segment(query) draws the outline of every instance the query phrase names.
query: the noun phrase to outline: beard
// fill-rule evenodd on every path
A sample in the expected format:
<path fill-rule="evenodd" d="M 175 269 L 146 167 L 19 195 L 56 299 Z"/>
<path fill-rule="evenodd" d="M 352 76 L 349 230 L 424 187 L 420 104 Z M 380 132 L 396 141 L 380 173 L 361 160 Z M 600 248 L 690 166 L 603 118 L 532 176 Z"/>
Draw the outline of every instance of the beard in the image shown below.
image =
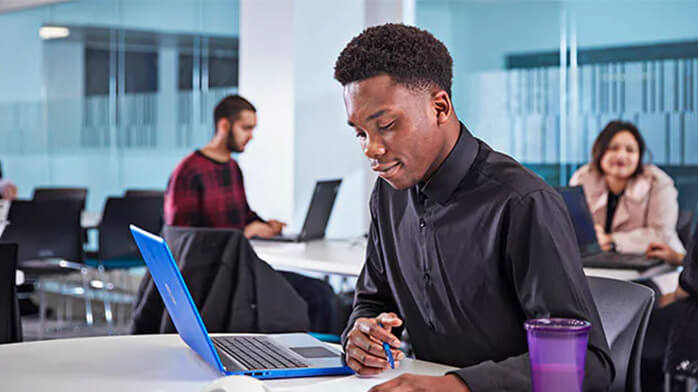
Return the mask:
<path fill-rule="evenodd" d="M 229 131 L 227 137 L 226 144 L 227 148 L 230 153 L 238 153 L 242 152 L 242 150 L 235 140 L 235 137 L 234 137 L 232 125 L 229 127 Z"/>

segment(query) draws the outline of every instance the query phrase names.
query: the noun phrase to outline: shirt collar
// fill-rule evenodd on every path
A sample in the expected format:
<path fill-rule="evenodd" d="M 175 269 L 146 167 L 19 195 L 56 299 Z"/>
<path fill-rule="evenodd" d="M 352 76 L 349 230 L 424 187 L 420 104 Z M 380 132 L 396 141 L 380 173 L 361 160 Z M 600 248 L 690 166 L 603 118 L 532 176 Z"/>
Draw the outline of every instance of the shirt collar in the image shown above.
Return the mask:
<path fill-rule="evenodd" d="M 430 179 L 423 186 L 417 185 L 418 194 L 420 191 L 430 199 L 441 205 L 446 203 L 461 181 L 468 172 L 472 165 L 479 149 L 477 141 L 462 123 L 460 125 L 460 135 L 455 145 L 445 160 Z"/>

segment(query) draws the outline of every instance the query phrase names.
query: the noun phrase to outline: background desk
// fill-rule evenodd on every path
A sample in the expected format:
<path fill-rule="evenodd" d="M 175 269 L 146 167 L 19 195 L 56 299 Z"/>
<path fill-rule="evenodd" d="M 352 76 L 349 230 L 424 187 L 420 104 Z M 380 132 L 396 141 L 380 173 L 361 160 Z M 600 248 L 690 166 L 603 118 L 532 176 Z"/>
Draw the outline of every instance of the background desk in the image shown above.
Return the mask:
<path fill-rule="evenodd" d="M 364 263 L 366 243 L 363 239 L 352 240 L 319 240 L 297 243 L 266 241 L 255 240 L 251 241 L 254 249 L 260 258 L 264 260 L 276 269 L 293 271 L 298 270 L 354 277 L 358 276 Z"/>
<path fill-rule="evenodd" d="M 87 390 L 123 392 L 130 391 L 197 391 L 220 376 L 183 343 L 178 335 L 139 335 L 72 339 L 0 345 L 0 391 L 68 391 Z M 355 376 L 325 377 L 264 381 L 272 391 L 297 391 L 330 390 L 334 392 L 367 391 L 367 384 L 376 384 L 404 372 L 409 372 L 430 375 L 441 375 L 452 368 L 426 362 L 407 359 L 402 361 L 400 369 L 391 371 L 379 379 L 360 379 Z"/>
<path fill-rule="evenodd" d="M 258 255 L 276 269 L 285 270 L 307 271 L 355 277 L 359 275 L 364 262 L 366 241 L 362 238 L 353 241 L 345 240 L 319 240 L 302 243 L 287 243 L 255 240 L 251 242 Z M 678 274 L 675 267 L 664 264 L 641 272 L 633 270 L 584 268 L 586 276 L 594 276 L 618 279 L 627 281 L 652 278 L 656 280 L 663 292 L 674 290 Z"/>

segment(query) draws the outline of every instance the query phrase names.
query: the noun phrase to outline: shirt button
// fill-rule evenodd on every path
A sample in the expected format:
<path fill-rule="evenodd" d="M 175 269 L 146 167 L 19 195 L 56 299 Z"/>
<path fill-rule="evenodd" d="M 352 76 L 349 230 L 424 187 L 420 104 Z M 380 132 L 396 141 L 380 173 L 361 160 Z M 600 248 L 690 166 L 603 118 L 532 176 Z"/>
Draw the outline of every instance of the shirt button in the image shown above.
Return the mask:
<path fill-rule="evenodd" d="M 428 283 L 430 282 L 430 275 L 429 273 L 425 273 L 424 276 L 424 281 Z"/>
<path fill-rule="evenodd" d="M 419 224 L 420 229 L 423 229 L 425 227 L 425 223 L 422 219 L 421 221 L 420 219 Z"/>

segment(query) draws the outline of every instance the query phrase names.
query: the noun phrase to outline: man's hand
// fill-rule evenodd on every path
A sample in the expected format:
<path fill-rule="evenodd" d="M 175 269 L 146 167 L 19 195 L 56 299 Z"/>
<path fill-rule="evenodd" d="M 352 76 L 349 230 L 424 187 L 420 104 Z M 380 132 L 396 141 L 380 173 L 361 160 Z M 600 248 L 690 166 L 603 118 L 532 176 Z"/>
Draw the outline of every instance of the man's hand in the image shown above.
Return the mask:
<path fill-rule="evenodd" d="M 399 367 L 399 361 L 405 357 L 404 353 L 398 350 L 401 344 L 398 338 L 391 333 L 391 328 L 401 326 L 402 322 L 395 313 L 381 313 L 377 318 L 360 318 L 356 320 L 352 329 L 347 336 L 347 343 L 345 349 L 345 357 L 347 365 L 353 369 L 360 376 L 376 375 L 390 368 L 382 343 L 386 342 L 391 346 L 395 367 Z M 379 321 L 384 327 L 378 326 Z"/>
<path fill-rule="evenodd" d="M 268 238 L 273 236 L 278 233 L 275 233 L 273 227 L 269 224 L 264 222 L 258 221 L 254 221 L 245 226 L 243 233 L 246 238 L 250 239 L 254 237 Z"/>
<path fill-rule="evenodd" d="M 461 381 L 459 377 L 455 375 L 435 376 L 429 376 L 417 375 L 406 373 L 386 382 L 373 387 L 368 392 L 386 392 L 390 391 L 411 392 L 420 392 L 424 391 L 435 392 L 470 392 L 470 389 Z"/>
<path fill-rule="evenodd" d="M 2 199 L 9 200 L 14 200 L 17 195 L 17 186 L 12 182 L 8 180 L 0 180 L 0 195 Z"/>
<path fill-rule="evenodd" d="M 612 235 L 606 234 L 602 226 L 598 225 L 595 225 L 595 229 L 597 238 L 600 248 L 604 251 L 609 251 L 611 248 L 611 244 L 613 241 Z"/>
<path fill-rule="evenodd" d="M 680 266 L 683 261 L 684 255 L 674 251 L 668 244 L 664 243 L 656 243 L 652 242 L 648 247 L 646 254 L 648 257 L 653 258 L 660 259 L 665 261 L 669 264 L 675 266 Z"/>
<path fill-rule="evenodd" d="M 286 227 L 286 223 L 276 220 L 272 219 L 267 222 L 268 225 L 270 225 L 274 233 L 274 235 L 277 235 L 281 233 L 283 228 Z"/>

